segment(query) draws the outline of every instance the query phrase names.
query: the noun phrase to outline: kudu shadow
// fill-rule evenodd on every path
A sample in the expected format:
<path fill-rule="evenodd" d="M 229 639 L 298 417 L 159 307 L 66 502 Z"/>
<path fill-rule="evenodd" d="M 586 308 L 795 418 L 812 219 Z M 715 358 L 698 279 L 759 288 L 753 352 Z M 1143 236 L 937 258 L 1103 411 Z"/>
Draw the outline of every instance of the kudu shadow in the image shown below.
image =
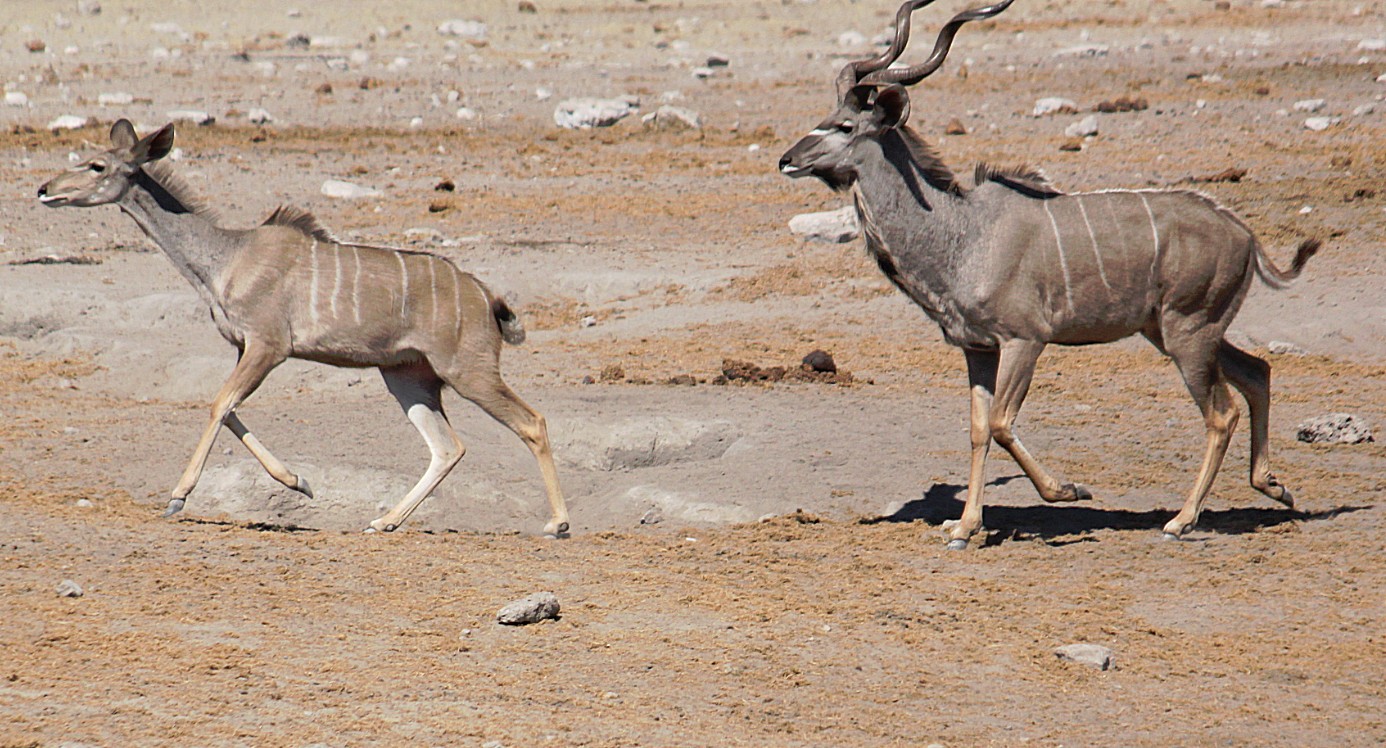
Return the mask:
<path fill-rule="evenodd" d="M 292 534 L 297 533 L 312 533 L 321 532 L 321 529 L 302 525 L 284 524 L 256 521 L 241 521 L 225 519 L 215 519 L 195 517 L 177 517 L 172 520 L 182 523 L 205 525 L 223 527 L 235 527 L 258 532 L 268 532 Z"/>
<path fill-rule="evenodd" d="M 994 531 L 983 544 L 990 546 L 1021 537 L 1036 537 L 1047 544 L 1057 546 L 1080 542 L 1095 542 L 1096 538 L 1080 537 L 1099 530 L 1124 530 L 1157 531 L 1178 511 L 1178 506 L 1147 510 L 1096 507 L 1091 504 L 1038 504 L 1033 506 L 987 505 L 984 510 L 985 526 Z M 1297 522 L 1329 520 L 1339 515 L 1370 509 L 1373 505 L 1345 505 L 1322 511 L 1305 511 L 1282 508 L 1248 507 L 1203 511 L 1196 529 L 1222 535 L 1241 535 Z M 863 520 L 864 524 L 923 521 L 934 526 L 961 516 L 966 492 L 966 485 L 939 483 L 930 487 L 921 498 L 907 503 L 894 514 Z M 1023 475 L 1011 475 L 989 482 L 987 486 L 1000 486 L 1015 480 L 1025 480 Z"/>

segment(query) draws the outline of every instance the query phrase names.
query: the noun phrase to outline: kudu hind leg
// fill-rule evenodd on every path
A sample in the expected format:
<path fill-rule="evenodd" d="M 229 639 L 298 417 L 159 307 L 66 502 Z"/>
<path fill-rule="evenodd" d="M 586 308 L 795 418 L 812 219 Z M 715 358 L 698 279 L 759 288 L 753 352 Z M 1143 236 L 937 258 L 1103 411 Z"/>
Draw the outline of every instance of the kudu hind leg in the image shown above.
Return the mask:
<path fill-rule="evenodd" d="M 461 396 L 471 401 L 519 436 L 530 449 L 539 466 L 551 512 L 551 518 L 545 527 L 544 534 L 552 536 L 561 536 L 569 531 L 569 518 L 564 498 L 560 488 L 546 424 L 546 419 L 517 396 L 494 370 L 483 372 L 475 372 L 466 377 L 446 378 Z"/>
<path fill-rule="evenodd" d="M 263 381 L 270 371 L 286 358 L 277 351 L 250 341 L 246 344 L 231 374 L 223 384 L 212 404 L 210 417 L 192 456 L 168 503 L 164 516 L 170 516 L 182 510 L 186 499 L 198 482 L 219 430 L 228 417 Z"/>
<path fill-rule="evenodd" d="M 1223 340 L 1218 350 L 1218 360 L 1228 380 L 1246 399 L 1250 413 L 1251 446 L 1250 479 L 1251 485 L 1266 496 L 1291 508 L 1295 505 L 1290 490 L 1282 485 L 1271 471 L 1270 466 L 1268 440 L 1268 426 L 1270 403 L 1270 365 L 1264 360 L 1246 352 Z"/>
<path fill-rule="evenodd" d="M 1172 350 L 1171 354 L 1179 368 L 1187 386 L 1204 417 L 1207 437 L 1204 457 L 1193 487 L 1180 512 L 1164 526 L 1166 538 L 1177 539 L 1197 523 L 1205 500 L 1223 460 L 1232 434 L 1240 415 L 1215 353 L 1184 355 Z"/>
<path fill-rule="evenodd" d="M 1028 393 L 1037 361 L 1045 346 L 1042 342 L 1016 340 L 1007 342 L 1001 349 L 996 388 L 996 394 L 989 416 L 989 426 L 992 438 L 1009 453 L 1026 474 L 1043 500 L 1047 502 L 1067 502 L 1092 499 L 1090 492 L 1080 484 L 1061 483 L 1050 475 L 1024 446 L 1014 432 L 1014 422 Z"/>
<path fill-rule="evenodd" d="M 452 470 L 465 454 L 465 447 L 448 422 L 442 406 L 441 395 L 442 380 L 426 365 L 380 370 L 389 392 L 396 398 L 407 417 L 423 437 L 431 453 L 429 466 L 414 487 L 386 514 L 370 522 L 370 529 L 383 532 L 392 532 L 407 519 Z"/>

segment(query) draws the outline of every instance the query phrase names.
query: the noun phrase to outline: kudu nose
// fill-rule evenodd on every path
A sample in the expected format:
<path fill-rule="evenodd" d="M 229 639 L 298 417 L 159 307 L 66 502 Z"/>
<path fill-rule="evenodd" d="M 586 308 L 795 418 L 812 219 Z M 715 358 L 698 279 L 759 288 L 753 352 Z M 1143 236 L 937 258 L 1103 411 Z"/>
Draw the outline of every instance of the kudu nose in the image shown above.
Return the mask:
<path fill-rule="evenodd" d="M 791 162 L 791 157 L 787 154 L 780 159 L 779 164 L 779 169 L 783 171 Z"/>

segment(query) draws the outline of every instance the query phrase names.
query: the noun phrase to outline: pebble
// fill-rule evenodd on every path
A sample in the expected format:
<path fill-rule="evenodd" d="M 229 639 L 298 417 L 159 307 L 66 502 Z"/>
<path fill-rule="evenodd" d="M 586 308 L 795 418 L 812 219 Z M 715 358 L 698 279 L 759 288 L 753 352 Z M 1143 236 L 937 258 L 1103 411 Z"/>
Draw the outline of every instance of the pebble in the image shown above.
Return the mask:
<path fill-rule="evenodd" d="M 1323 99 L 1306 99 L 1297 101 L 1293 104 L 1293 110 L 1298 111 L 1312 113 L 1320 111 L 1325 108 L 1327 102 Z"/>
<path fill-rule="evenodd" d="M 1371 426 L 1361 418 L 1349 413 L 1332 413 L 1311 418 L 1299 424 L 1296 431 L 1296 437 L 1298 441 L 1309 443 L 1352 444 L 1374 442 L 1374 435 Z"/>
<path fill-rule="evenodd" d="M 186 121 L 203 126 L 210 125 L 215 122 L 215 118 L 207 112 L 200 110 L 181 109 L 168 111 L 166 114 L 171 121 Z"/>
<path fill-rule="evenodd" d="M 1359 42 L 1357 49 L 1368 51 L 1386 51 L 1386 38 L 1374 38 L 1372 39 L 1364 39 Z"/>
<path fill-rule="evenodd" d="M 133 95 L 127 92 L 107 92 L 98 95 L 98 104 L 103 107 L 110 106 L 126 106 L 132 104 L 134 100 Z"/>
<path fill-rule="evenodd" d="M 483 21 L 454 19 L 444 22 L 437 27 L 438 33 L 447 36 L 455 36 L 467 39 L 482 39 L 486 37 L 488 29 Z"/>
<path fill-rule="evenodd" d="M 1304 127 L 1309 130 L 1317 132 L 1325 130 L 1339 123 L 1339 119 L 1335 117 L 1309 117 L 1304 122 Z"/>
<path fill-rule="evenodd" d="M 700 79 L 706 79 L 712 77 L 714 73 L 713 69 L 709 67 L 704 66 L 702 67 L 694 67 L 691 72 L 694 77 Z"/>
<path fill-rule="evenodd" d="M 379 196 L 381 191 L 340 180 L 325 180 L 320 189 L 321 194 L 328 197 L 346 199 L 355 199 Z"/>
<path fill-rule="evenodd" d="M 686 130 L 700 130 L 702 126 L 700 115 L 696 112 L 689 109 L 667 105 L 662 105 L 658 110 L 642 117 L 642 122 L 648 126 L 657 129 Z"/>
<path fill-rule="evenodd" d="M 1093 667 L 1103 671 L 1107 670 L 1112 666 L 1113 654 L 1112 650 L 1106 647 L 1092 644 L 1077 643 L 1063 646 L 1056 649 L 1054 654 L 1060 659 L 1065 660 Z"/>
<path fill-rule="evenodd" d="M 469 122 L 478 120 L 480 116 L 478 112 L 473 108 L 464 106 L 457 109 L 455 113 L 455 117 L 460 120 Z"/>
<path fill-rule="evenodd" d="M 849 205 L 837 210 L 796 215 L 788 223 L 790 232 L 807 240 L 829 243 L 843 243 L 851 241 L 860 235 L 855 207 Z"/>
<path fill-rule="evenodd" d="M 1274 340 L 1267 343 L 1267 348 L 1270 353 L 1280 355 L 1288 355 L 1303 356 L 1308 354 L 1307 350 L 1291 342 Z"/>
<path fill-rule="evenodd" d="M 560 611 L 560 603 L 554 594 L 550 592 L 539 592 L 513 602 L 503 607 L 497 614 L 497 622 L 504 625 L 523 625 L 537 622 L 548 619 L 556 619 Z"/>
<path fill-rule="evenodd" d="M 262 108 L 253 108 L 247 113 L 247 118 L 250 123 L 262 125 L 271 123 L 275 120 L 268 111 Z"/>
<path fill-rule="evenodd" d="M 718 54 L 711 54 L 706 60 L 706 66 L 710 68 L 727 67 L 730 65 L 730 58 L 724 55 Z"/>
<path fill-rule="evenodd" d="M 1078 111 L 1076 103 L 1069 99 L 1058 97 L 1048 97 L 1037 100 L 1032 111 L 1032 117 L 1040 117 L 1060 113 L 1074 113 Z"/>
<path fill-rule="evenodd" d="M 630 96 L 614 99 L 582 98 L 563 100 L 554 111 L 554 120 L 557 125 L 566 129 L 589 129 L 597 127 L 609 127 L 637 110 L 639 105 L 638 98 Z"/>
<path fill-rule="evenodd" d="M 56 591 L 59 597 L 70 597 L 74 598 L 83 596 L 84 591 L 80 585 L 69 579 L 65 579 L 57 586 Z"/>
<path fill-rule="evenodd" d="M 644 525 L 652 525 L 660 523 L 664 521 L 663 511 L 660 507 L 656 506 L 646 511 L 639 520 L 639 524 Z"/>
<path fill-rule="evenodd" d="M 1097 135 L 1099 130 L 1097 115 L 1089 115 L 1068 126 L 1065 130 L 1065 135 L 1069 137 L 1089 137 Z"/>
<path fill-rule="evenodd" d="M 47 128 L 52 131 L 70 129 L 79 129 L 86 126 L 88 122 L 87 118 L 74 115 L 62 115 L 48 123 Z"/>
<path fill-rule="evenodd" d="M 98 15 L 102 12 L 102 5 L 96 0 L 79 0 L 77 4 L 77 9 L 80 14 L 93 16 Z"/>
<path fill-rule="evenodd" d="M 29 103 L 29 98 L 25 93 L 18 91 L 6 91 L 4 97 L 4 101 L 6 105 L 14 107 L 26 107 Z"/>

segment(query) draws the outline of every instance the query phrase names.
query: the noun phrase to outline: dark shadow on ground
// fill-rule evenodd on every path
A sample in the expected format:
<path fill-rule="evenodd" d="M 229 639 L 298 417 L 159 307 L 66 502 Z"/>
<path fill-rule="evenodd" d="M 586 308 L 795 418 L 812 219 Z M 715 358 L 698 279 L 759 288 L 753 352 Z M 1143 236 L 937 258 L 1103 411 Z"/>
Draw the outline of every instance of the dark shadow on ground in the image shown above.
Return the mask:
<path fill-rule="evenodd" d="M 984 524 L 989 530 L 1002 532 L 992 543 L 1023 535 L 1037 536 L 1046 543 L 1058 538 L 1104 530 L 1158 530 L 1177 513 L 1177 507 L 1139 511 L 1115 508 L 1104 508 L 1091 502 L 1076 504 L 1044 504 L 1037 497 L 1035 506 L 984 506 Z M 1216 533 L 1233 535 L 1256 532 L 1295 522 L 1329 520 L 1339 515 L 1374 508 L 1371 504 L 1342 506 L 1327 510 L 1310 512 L 1281 508 L 1238 508 L 1204 511 L 1195 529 Z M 863 520 L 863 524 L 922 521 L 935 525 L 961 516 L 966 494 L 966 485 L 934 484 L 920 499 L 909 502 L 892 515 Z M 998 486 L 1024 477 L 1017 475 L 1000 478 L 987 485 Z M 1077 541 L 1065 540 L 1053 544 Z"/>

